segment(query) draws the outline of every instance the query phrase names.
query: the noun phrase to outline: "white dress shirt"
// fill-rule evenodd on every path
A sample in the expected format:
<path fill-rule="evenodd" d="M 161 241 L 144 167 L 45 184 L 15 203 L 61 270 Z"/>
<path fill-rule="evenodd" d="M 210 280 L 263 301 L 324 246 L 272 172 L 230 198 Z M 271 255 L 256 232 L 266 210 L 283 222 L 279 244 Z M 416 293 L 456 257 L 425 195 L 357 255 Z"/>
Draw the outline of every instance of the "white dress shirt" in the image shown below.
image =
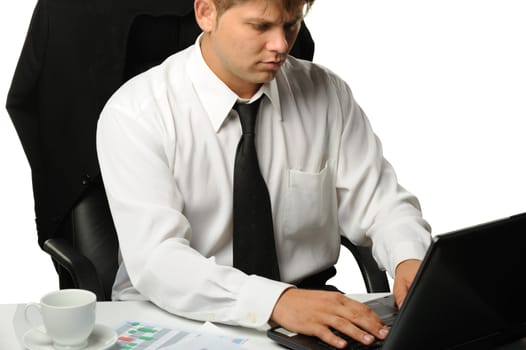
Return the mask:
<path fill-rule="evenodd" d="M 271 197 L 277 253 L 283 282 L 272 281 L 255 275 L 248 275 L 232 267 L 233 174 L 235 153 L 241 134 L 241 128 L 236 112 L 231 109 L 238 98 L 207 66 L 197 44 L 170 57 L 162 64 L 132 79 L 114 94 L 105 107 L 98 123 L 97 146 L 101 170 L 120 244 L 121 262 L 113 290 L 113 299 L 130 299 L 145 298 L 170 312 L 189 318 L 259 328 L 265 325 L 280 294 L 293 283 L 335 264 L 339 256 L 340 235 L 344 235 L 357 245 L 373 245 L 373 254 L 381 266 L 391 274 L 398 263 L 409 258 L 423 258 L 430 241 L 429 227 L 422 217 L 417 199 L 399 185 L 392 167 L 383 157 L 380 143 L 346 84 L 330 71 L 315 64 L 289 57 L 274 80 L 262 86 L 257 94 L 264 94 L 256 127 L 256 145 L 261 170 Z"/>

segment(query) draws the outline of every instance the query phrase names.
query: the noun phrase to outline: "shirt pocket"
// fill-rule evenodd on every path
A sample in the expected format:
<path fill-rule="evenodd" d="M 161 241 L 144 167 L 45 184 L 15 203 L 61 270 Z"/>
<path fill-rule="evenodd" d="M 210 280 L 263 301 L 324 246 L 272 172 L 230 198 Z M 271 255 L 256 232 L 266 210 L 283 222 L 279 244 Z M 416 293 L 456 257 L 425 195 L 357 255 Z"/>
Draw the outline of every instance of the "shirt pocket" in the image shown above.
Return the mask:
<path fill-rule="evenodd" d="M 329 166 L 325 166 L 320 172 L 316 173 L 293 170 L 288 170 L 288 174 L 284 216 L 283 223 L 283 229 L 285 236 L 291 238 L 295 236 L 307 237 L 312 236 L 318 236 L 323 233 L 332 234 L 337 230 L 336 195 L 331 175 Z"/>

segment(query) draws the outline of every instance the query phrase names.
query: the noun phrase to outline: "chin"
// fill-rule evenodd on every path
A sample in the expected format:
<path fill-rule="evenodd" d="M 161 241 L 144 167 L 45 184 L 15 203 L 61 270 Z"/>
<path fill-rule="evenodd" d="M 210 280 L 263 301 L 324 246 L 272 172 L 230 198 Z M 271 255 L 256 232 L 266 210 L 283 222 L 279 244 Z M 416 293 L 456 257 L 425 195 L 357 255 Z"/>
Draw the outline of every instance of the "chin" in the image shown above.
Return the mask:
<path fill-rule="evenodd" d="M 273 80 L 277 74 L 277 71 L 272 71 L 274 72 L 268 72 L 260 74 L 258 78 L 260 79 L 256 79 L 259 84 L 262 84 L 267 83 Z"/>

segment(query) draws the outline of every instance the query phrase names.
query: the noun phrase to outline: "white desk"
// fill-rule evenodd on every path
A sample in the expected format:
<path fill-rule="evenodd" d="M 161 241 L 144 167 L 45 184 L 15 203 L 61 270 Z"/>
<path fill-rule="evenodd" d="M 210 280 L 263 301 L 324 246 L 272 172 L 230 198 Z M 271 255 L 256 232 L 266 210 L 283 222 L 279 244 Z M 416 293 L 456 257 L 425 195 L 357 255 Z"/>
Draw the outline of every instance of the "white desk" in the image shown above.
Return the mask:
<path fill-rule="evenodd" d="M 181 328 L 190 330 L 199 328 L 203 323 L 182 318 L 166 312 L 152 304 L 148 302 L 97 302 L 97 323 L 103 324 L 112 328 L 127 320 L 156 324 L 176 329 Z M 0 304 L 0 350 L 19 350 L 24 348 L 21 344 L 21 338 L 25 332 L 30 328 L 25 322 L 19 322 L 20 326 L 15 328 L 13 323 L 16 314 L 20 318 L 24 305 L 22 304 Z M 267 337 L 265 332 L 244 328 L 221 325 L 217 324 L 220 329 L 230 335 L 242 338 L 247 338 L 250 340 L 243 346 L 247 349 L 252 350 L 278 350 L 283 348 L 278 346 L 271 340 Z M 371 294 L 367 295 L 352 295 L 352 297 L 358 300 L 364 301 L 382 294 Z"/>
<path fill-rule="evenodd" d="M 176 329 L 181 328 L 190 330 L 199 328 L 203 323 L 181 318 L 166 312 L 152 304 L 148 302 L 97 302 L 97 322 L 113 328 L 122 322 L 128 320 L 156 324 Z M 20 318 L 24 305 L 22 304 L 0 304 L 0 350 L 20 350 L 25 348 L 21 345 L 20 340 L 25 331 L 30 328 L 24 321 L 15 331 L 14 322 L 15 314 Z M 232 336 L 251 339 L 243 346 L 247 349 L 252 350 L 282 350 L 283 348 L 278 346 L 271 340 L 267 338 L 265 332 L 244 328 L 221 325 L 216 325 L 227 334 Z M 513 344 L 497 348 L 500 350 L 514 350 L 526 349 L 526 338 Z M 351 295 L 351 297 L 361 301 L 365 301 L 383 294 L 369 294 L 365 295 Z"/>

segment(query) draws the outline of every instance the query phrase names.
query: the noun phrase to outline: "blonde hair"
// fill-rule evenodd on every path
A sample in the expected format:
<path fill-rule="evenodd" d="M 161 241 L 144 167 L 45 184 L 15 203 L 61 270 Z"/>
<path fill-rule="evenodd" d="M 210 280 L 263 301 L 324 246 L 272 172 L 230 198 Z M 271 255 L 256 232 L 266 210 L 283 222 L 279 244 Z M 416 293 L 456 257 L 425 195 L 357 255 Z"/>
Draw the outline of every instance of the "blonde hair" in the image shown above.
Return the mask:
<path fill-rule="evenodd" d="M 265 0 L 270 2 L 271 1 L 280 2 L 284 10 L 288 12 L 291 12 L 297 9 L 298 7 L 305 6 L 305 14 L 310 9 L 315 0 Z M 236 5 L 242 4 L 249 1 L 254 1 L 252 0 L 213 0 L 215 4 L 218 18 L 227 10 L 232 7 Z"/>

